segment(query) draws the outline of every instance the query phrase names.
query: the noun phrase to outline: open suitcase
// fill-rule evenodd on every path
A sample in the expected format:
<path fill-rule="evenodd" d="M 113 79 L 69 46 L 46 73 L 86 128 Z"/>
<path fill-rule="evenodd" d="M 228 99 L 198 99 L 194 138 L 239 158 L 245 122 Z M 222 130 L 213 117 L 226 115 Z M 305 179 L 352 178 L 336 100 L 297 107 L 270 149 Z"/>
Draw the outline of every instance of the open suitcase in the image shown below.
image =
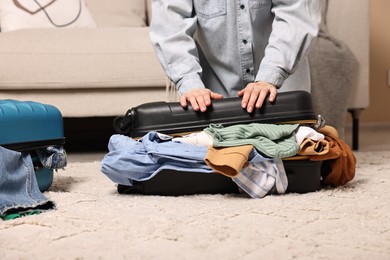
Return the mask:
<path fill-rule="evenodd" d="M 41 191 L 45 191 L 51 186 L 53 179 L 53 170 L 43 167 L 34 151 L 43 148 L 50 146 L 63 146 L 65 142 L 63 127 L 63 122 L 61 112 L 54 106 L 31 101 L 21 101 L 9 100 L 0 100 L 0 146 L 12 150 L 23 152 L 29 152 L 32 158 L 39 188 Z"/>
<path fill-rule="evenodd" d="M 241 98 L 231 98 L 220 100 L 215 100 L 205 113 L 192 111 L 192 108 L 182 108 L 178 102 L 171 103 L 167 102 L 156 102 L 148 103 L 129 109 L 124 116 L 118 116 L 114 121 L 114 129 L 119 133 L 136 139 L 141 137 L 150 131 L 156 131 L 161 133 L 173 135 L 184 134 L 202 130 L 212 123 L 227 126 L 238 124 L 261 123 L 272 123 L 276 124 L 289 123 L 298 123 L 302 125 L 314 126 L 317 122 L 318 116 L 314 113 L 310 93 L 303 91 L 279 93 L 275 102 L 267 102 L 260 108 L 249 114 L 240 106 Z M 205 193 L 209 194 L 224 193 L 235 193 L 239 192 L 237 185 L 229 178 L 219 174 L 204 174 L 188 172 L 184 173 L 170 170 L 163 170 L 151 179 L 147 181 L 133 182 L 133 186 L 118 185 L 118 192 L 126 194 L 132 193 L 154 195 L 185 195 Z M 287 192 L 293 192 L 304 193 L 319 190 L 321 186 L 321 169 L 322 163 L 318 161 L 310 161 L 304 158 L 292 157 L 283 161 L 288 180 L 288 187 Z"/>

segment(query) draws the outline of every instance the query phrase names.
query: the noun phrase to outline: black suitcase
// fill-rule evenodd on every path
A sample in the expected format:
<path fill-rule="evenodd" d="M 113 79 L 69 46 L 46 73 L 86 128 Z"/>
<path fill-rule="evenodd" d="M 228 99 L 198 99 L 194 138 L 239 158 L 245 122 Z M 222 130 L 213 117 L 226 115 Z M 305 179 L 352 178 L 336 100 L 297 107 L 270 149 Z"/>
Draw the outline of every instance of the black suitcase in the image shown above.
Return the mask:
<path fill-rule="evenodd" d="M 304 91 L 292 91 L 278 94 L 276 101 L 272 103 L 266 101 L 262 107 L 250 113 L 241 108 L 241 98 L 228 98 L 220 100 L 214 100 L 206 112 L 196 112 L 191 108 L 182 108 L 178 102 L 151 102 L 129 109 L 125 115 L 114 119 L 114 128 L 117 133 L 129 136 L 136 139 L 151 131 L 173 135 L 184 134 L 202 130 L 212 123 L 227 126 L 238 124 L 261 123 L 298 123 L 302 125 L 315 126 L 318 118 L 314 111 L 310 94 Z M 220 193 L 235 193 L 239 192 L 237 185 L 229 178 L 219 174 L 204 174 L 188 172 L 184 173 L 170 170 L 164 170 L 148 181 L 134 181 L 132 186 L 118 185 L 118 192 L 124 194 L 167 195 L 215 194 Z M 321 162 L 310 161 L 304 158 L 294 157 L 283 161 L 288 180 L 288 192 L 304 193 L 319 190 L 321 186 Z"/>

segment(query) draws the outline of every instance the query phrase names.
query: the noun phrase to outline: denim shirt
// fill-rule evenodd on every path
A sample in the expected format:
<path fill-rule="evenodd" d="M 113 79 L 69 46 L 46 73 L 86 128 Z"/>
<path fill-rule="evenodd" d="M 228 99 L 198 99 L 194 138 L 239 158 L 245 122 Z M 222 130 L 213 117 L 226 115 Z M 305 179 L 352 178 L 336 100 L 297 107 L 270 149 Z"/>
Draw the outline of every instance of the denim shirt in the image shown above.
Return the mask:
<path fill-rule="evenodd" d="M 318 33 L 321 18 L 320 1 L 316 0 L 152 0 L 152 18 L 150 36 L 157 55 L 167 75 L 176 85 L 180 95 L 194 87 L 206 87 L 225 96 L 234 96 L 249 83 L 257 81 L 265 81 L 287 90 L 304 89 L 310 91 L 310 79 L 306 56 L 314 39 Z M 296 71 L 296 79 L 286 80 Z"/>
<path fill-rule="evenodd" d="M 194 146 L 189 144 L 171 141 L 172 137 L 156 132 L 150 132 L 137 141 L 127 136 L 116 134 L 111 136 L 108 145 L 109 151 L 104 157 L 101 163 L 101 172 L 115 183 L 128 186 L 132 186 L 134 181 L 145 181 L 151 179 L 163 169 L 167 169 L 182 172 L 197 172 L 200 174 L 215 174 L 213 170 L 205 163 L 204 159 L 207 153 L 208 148 L 205 146 Z M 284 193 L 287 188 L 287 176 L 281 159 L 275 158 L 265 158 L 254 149 L 249 157 L 249 166 L 241 170 L 239 174 L 233 178 L 233 181 L 244 191 L 253 198 L 261 198 L 273 192 Z"/>

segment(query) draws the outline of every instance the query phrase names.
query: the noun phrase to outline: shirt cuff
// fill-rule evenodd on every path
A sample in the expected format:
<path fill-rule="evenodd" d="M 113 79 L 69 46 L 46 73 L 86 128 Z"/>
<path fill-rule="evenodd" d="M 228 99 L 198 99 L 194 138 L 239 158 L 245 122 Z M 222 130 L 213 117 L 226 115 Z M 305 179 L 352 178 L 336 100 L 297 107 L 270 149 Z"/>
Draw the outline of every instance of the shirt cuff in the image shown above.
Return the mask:
<path fill-rule="evenodd" d="M 205 88 L 204 83 L 203 83 L 199 74 L 195 73 L 195 74 L 186 75 L 176 84 L 179 94 L 182 95 L 191 89 L 196 88 Z"/>
<path fill-rule="evenodd" d="M 256 76 L 255 80 L 256 82 L 260 81 L 267 82 L 274 85 L 278 88 L 280 88 L 289 75 L 285 70 L 276 67 L 262 66 L 261 66 Z"/>

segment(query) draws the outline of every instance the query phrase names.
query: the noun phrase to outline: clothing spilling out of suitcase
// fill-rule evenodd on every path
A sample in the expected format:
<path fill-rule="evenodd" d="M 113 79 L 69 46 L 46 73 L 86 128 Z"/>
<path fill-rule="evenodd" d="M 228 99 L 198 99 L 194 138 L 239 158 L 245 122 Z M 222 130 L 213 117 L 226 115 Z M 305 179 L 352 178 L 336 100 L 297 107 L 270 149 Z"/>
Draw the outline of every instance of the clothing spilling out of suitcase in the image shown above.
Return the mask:
<path fill-rule="evenodd" d="M 273 123 L 246 121 L 241 119 L 240 123 L 226 125 L 212 120 L 204 127 L 190 132 L 179 127 L 174 131 L 168 132 L 157 127 L 144 131 L 141 136 L 133 136 L 132 131 L 113 134 L 108 141 L 108 150 L 101 162 L 101 174 L 105 175 L 116 185 L 118 193 L 124 194 L 165 195 L 185 195 L 205 193 L 235 193 L 239 196 L 256 199 L 260 199 L 266 196 L 293 192 L 300 193 L 313 192 L 325 187 L 335 187 L 344 185 L 354 178 L 356 165 L 355 157 L 349 146 L 340 138 L 336 129 L 330 125 L 318 114 L 313 120 Z M 45 197 L 44 192 L 49 189 L 53 179 L 53 172 L 67 167 L 67 156 L 64 146 L 61 114 L 54 106 L 31 102 L 21 102 L 13 100 L 6 100 L 1 102 L 2 131 L 0 151 L 0 218 L 7 220 L 37 214 L 56 209 L 56 202 Z M 42 135 L 43 129 L 42 125 L 59 125 L 58 129 L 51 129 L 51 136 L 45 141 L 43 137 L 38 141 L 35 135 Z M 16 130 L 22 124 L 30 129 L 27 137 L 15 135 Z M 118 124 L 129 124 L 124 116 Z M 130 124 L 132 130 L 138 126 Z M 23 116 L 29 119 L 17 118 Z M 200 113 L 192 111 L 187 113 Z"/>

